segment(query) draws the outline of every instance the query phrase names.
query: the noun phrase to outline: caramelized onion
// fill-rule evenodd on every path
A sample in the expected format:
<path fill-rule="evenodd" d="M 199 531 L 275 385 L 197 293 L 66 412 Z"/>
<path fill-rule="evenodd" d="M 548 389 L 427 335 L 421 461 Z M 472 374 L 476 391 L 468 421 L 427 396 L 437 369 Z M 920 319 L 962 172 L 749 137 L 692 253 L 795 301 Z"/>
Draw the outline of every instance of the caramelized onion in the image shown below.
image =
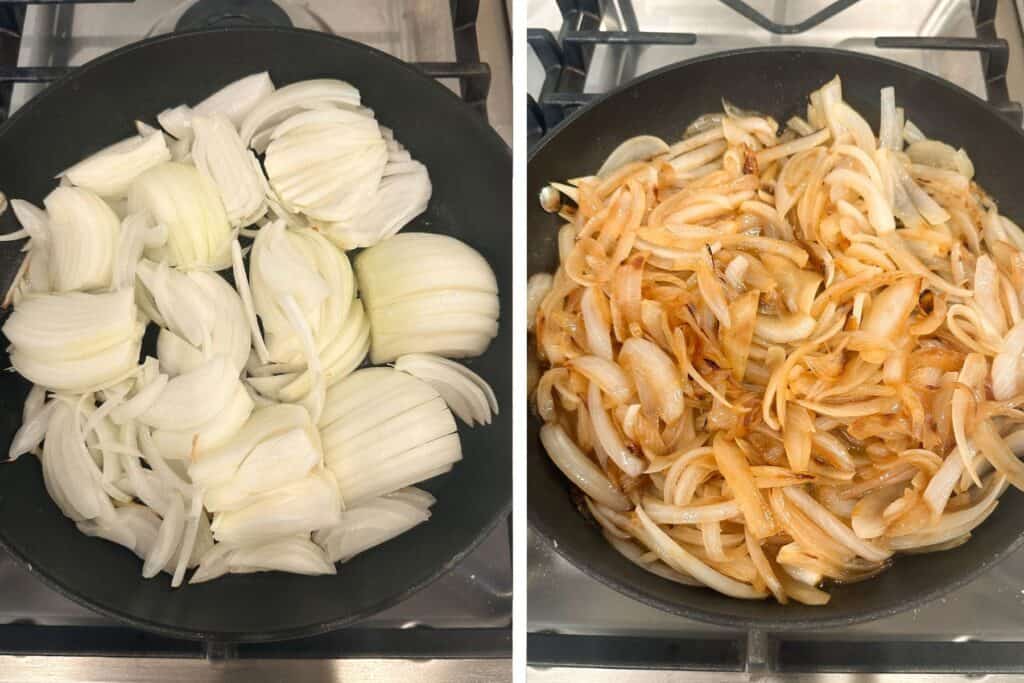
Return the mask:
<path fill-rule="evenodd" d="M 558 236 L 561 265 L 549 280 L 534 280 L 531 300 L 550 285 L 533 318 L 539 362 L 545 364 L 534 397 L 544 443 L 555 464 L 583 491 L 588 509 L 608 540 L 625 558 L 670 581 L 703 585 L 735 597 L 826 604 L 822 580 L 851 583 L 870 579 L 889 567 L 893 553 L 939 552 L 964 543 L 993 510 L 1008 484 L 1024 489 L 1024 466 L 1013 452 L 1024 447 L 1024 234 L 975 183 L 968 153 L 927 137 L 904 117 L 892 88 L 882 89 L 880 134 L 846 102 L 838 76 L 810 96 L 806 118 L 793 117 L 781 139 L 774 119 L 723 103 L 723 111 L 702 116 L 674 145 L 643 137 L 626 142 L 603 171 L 555 187 L 575 201 Z"/>

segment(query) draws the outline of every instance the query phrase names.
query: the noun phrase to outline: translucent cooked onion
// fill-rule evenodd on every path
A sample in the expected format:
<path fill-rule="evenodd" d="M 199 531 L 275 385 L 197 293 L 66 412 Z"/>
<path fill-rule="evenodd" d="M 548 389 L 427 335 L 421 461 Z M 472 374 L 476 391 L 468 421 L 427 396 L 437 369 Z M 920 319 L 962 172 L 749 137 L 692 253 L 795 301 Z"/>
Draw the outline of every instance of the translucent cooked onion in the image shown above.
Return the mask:
<path fill-rule="evenodd" d="M 615 510 L 626 510 L 630 508 L 630 503 L 609 481 L 606 477 L 579 449 L 559 425 L 546 425 L 542 428 L 540 437 L 549 455 L 562 472 L 591 497 L 597 501 Z"/>
<path fill-rule="evenodd" d="M 975 182 L 968 152 L 929 138 L 907 119 L 893 88 L 882 88 L 878 134 L 845 100 L 838 76 L 811 95 L 806 117 L 792 117 L 782 138 L 774 119 L 724 104 L 724 112 L 707 114 L 666 147 L 643 135 L 627 142 L 600 173 L 588 168 L 567 183 L 550 183 L 575 209 L 561 212 L 558 271 L 531 275 L 530 318 L 538 353 L 537 413 L 544 422 L 540 439 L 554 462 L 585 495 L 587 508 L 615 549 L 631 561 L 670 581 L 702 584 L 731 596 L 826 605 L 822 581 L 864 581 L 887 569 L 894 553 L 938 552 L 964 544 L 992 511 L 1008 484 L 1023 489 L 1024 413 L 1018 408 L 1024 388 L 1024 314 L 1019 292 L 1024 285 L 1024 236 Z"/>

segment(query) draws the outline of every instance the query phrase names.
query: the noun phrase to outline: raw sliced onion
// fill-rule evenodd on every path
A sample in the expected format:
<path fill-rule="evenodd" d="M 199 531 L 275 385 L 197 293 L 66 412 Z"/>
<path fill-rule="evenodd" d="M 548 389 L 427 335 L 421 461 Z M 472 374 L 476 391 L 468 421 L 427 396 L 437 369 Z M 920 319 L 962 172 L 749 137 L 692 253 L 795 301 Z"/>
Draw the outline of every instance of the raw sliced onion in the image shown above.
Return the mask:
<path fill-rule="evenodd" d="M 398 170 L 399 165 L 392 162 L 389 155 L 389 161 L 382 171 L 382 178 L 372 199 L 367 204 L 366 209 L 348 222 L 332 223 L 327 226 L 327 234 L 340 248 L 347 249 L 371 246 L 395 234 L 416 217 L 426 210 L 432 193 L 432 187 L 426 166 L 414 161 L 405 162 L 402 169 Z"/>
<path fill-rule="evenodd" d="M 239 127 L 241 138 L 246 144 L 250 144 L 254 135 L 275 126 L 295 112 L 325 105 L 338 105 L 352 107 L 357 107 L 360 102 L 359 91 L 346 82 L 329 79 L 303 81 L 287 85 L 262 98 L 258 102 L 245 116 Z M 258 147 L 256 151 L 264 151 Z"/>
<path fill-rule="evenodd" d="M 314 540 L 325 549 L 329 562 L 346 562 L 356 555 L 391 539 L 430 519 L 429 507 L 435 502 L 432 496 L 418 489 L 403 489 L 392 494 L 370 500 L 346 509 L 342 514 L 341 523 L 335 527 L 314 533 Z"/>
<path fill-rule="evenodd" d="M 147 255 L 154 260 L 183 268 L 208 268 L 219 270 L 231 264 L 231 230 L 216 185 L 192 166 L 177 162 L 167 162 L 148 169 L 133 182 L 127 205 L 132 212 L 147 211 L 156 222 L 167 227 L 168 233 L 166 244 L 160 247 L 147 249 Z"/>
<path fill-rule="evenodd" d="M 208 489 L 205 505 L 210 512 L 235 509 L 244 505 L 251 496 L 269 491 L 302 478 L 311 472 L 322 460 L 319 443 L 312 440 L 307 429 L 296 427 L 286 432 L 271 437 L 263 441 L 250 451 L 231 479 Z"/>
<path fill-rule="evenodd" d="M 48 217 L 48 270 L 53 291 L 89 290 L 109 286 L 113 259 L 119 239 L 120 221 L 111 208 L 97 195 L 83 188 L 69 187 L 57 187 L 44 200 Z"/>
<path fill-rule="evenodd" d="M 341 499 L 336 481 L 329 471 L 319 470 L 301 479 L 249 498 L 245 506 L 234 510 L 216 513 L 211 524 L 211 529 L 216 541 L 240 545 L 267 542 L 279 537 L 308 532 L 336 524 L 341 513 Z"/>
<path fill-rule="evenodd" d="M 97 152 L 62 172 L 59 176 L 66 178 L 74 186 L 90 190 L 101 197 L 109 199 L 122 199 L 126 197 L 133 181 L 142 173 L 150 168 L 171 159 L 164 135 L 158 131 L 146 135 L 141 135 L 129 138 Z"/>
<path fill-rule="evenodd" d="M 184 531 L 185 517 L 184 504 L 180 495 L 173 494 L 171 498 L 171 504 L 161 523 L 154 546 L 147 555 L 142 572 L 143 578 L 151 578 L 161 571 L 170 561 L 181 540 Z"/>
<path fill-rule="evenodd" d="M 194 113 L 206 116 L 222 114 L 235 126 L 240 126 L 245 117 L 260 103 L 275 91 L 275 87 L 268 72 L 262 71 L 236 80 L 213 93 L 191 109 Z"/>
<path fill-rule="evenodd" d="M 348 224 L 361 218 L 377 193 L 388 157 L 387 146 L 374 119 L 361 113 L 342 109 L 316 109 L 295 114 L 274 129 L 266 153 L 264 164 L 270 185 L 286 209 L 318 221 Z"/>
<path fill-rule="evenodd" d="M 161 429 L 187 429 L 199 426 L 219 413 L 229 402 L 240 383 L 230 362 L 223 356 L 217 356 L 195 370 L 171 379 L 156 400 L 138 418 L 140 422 Z"/>
<path fill-rule="evenodd" d="M 481 355 L 497 332 L 497 286 L 495 276 L 486 260 L 469 246 L 452 237 L 425 233 L 402 233 L 362 252 L 356 259 L 355 268 L 360 290 L 370 318 L 371 338 L 371 361 L 375 363 L 387 362 L 407 353 L 430 353 L 453 357 Z M 493 301 L 482 314 L 444 315 L 426 309 L 423 313 L 402 318 L 390 311 L 398 306 L 414 306 L 418 297 L 430 297 L 439 290 L 463 290 L 481 294 Z"/>
<path fill-rule="evenodd" d="M 238 547 L 226 558 L 231 572 L 242 573 L 261 571 L 282 571 L 310 575 L 336 574 L 336 567 L 325 558 L 323 550 L 307 538 L 293 537 L 269 542 L 257 545 Z"/>
<path fill-rule="evenodd" d="M 201 452 L 188 467 L 188 473 L 193 483 L 206 488 L 228 481 L 233 477 L 244 460 L 256 446 L 267 439 L 297 427 L 311 428 L 309 415 L 302 407 L 289 404 L 279 404 L 253 411 L 248 420 L 227 442 L 217 447 Z"/>
<path fill-rule="evenodd" d="M 262 217 L 267 211 L 266 196 L 269 190 L 260 165 L 254 154 L 245 147 L 230 120 L 225 115 L 214 115 L 208 118 L 204 116 L 196 116 L 192 118 L 193 140 L 191 151 L 193 161 L 197 169 L 216 186 L 223 202 L 228 222 L 234 227 L 248 226 Z"/>
<path fill-rule="evenodd" d="M 428 354 L 409 354 L 398 358 L 394 365 L 395 369 L 412 375 L 427 382 L 437 390 L 455 414 L 470 426 L 477 424 L 491 424 L 491 413 L 498 414 L 498 402 L 491 387 L 477 374 L 460 364 L 441 357 Z"/>

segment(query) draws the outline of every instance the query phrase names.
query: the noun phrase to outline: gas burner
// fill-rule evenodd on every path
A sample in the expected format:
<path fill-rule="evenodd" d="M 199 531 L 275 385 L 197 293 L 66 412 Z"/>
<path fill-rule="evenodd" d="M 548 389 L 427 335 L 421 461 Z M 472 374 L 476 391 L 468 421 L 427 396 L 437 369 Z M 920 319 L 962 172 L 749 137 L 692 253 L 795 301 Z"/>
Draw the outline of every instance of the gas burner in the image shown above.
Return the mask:
<path fill-rule="evenodd" d="M 177 31 L 210 28 L 217 28 L 237 26 L 278 26 L 291 27 L 292 23 L 287 13 L 271 0 L 199 0 L 182 14 L 174 26 Z"/>
<path fill-rule="evenodd" d="M 276 26 L 301 28 L 334 33 L 326 23 L 303 4 L 286 0 L 183 0 L 158 19 L 145 35 L 150 36 L 185 30 L 247 26 Z"/>

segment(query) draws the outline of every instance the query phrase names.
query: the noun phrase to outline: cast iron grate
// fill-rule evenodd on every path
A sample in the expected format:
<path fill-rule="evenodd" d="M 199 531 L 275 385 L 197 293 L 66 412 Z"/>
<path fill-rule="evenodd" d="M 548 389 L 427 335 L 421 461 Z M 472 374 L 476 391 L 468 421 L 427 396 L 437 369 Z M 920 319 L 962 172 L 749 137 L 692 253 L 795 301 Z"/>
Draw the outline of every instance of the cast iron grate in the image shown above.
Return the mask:
<path fill-rule="evenodd" d="M 480 61 L 476 27 L 479 5 L 479 0 L 449 0 L 456 60 L 452 62 L 412 62 L 413 66 L 434 79 L 458 79 L 462 99 L 486 118 L 486 103 L 491 81 L 490 65 Z M 288 17 L 280 18 L 284 13 L 270 0 L 250 3 L 228 0 L 221 0 L 219 10 L 202 6 L 219 4 L 202 0 L 183 16 L 178 28 L 195 28 L 224 26 L 289 25 Z M 15 83 L 48 83 L 63 77 L 75 67 L 65 67 L 0 64 L 0 85 L 8 88 Z M 135 0 L 0 0 L 0 8 L 7 6 L 21 7 L 30 4 L 59 4 L 116 3 L 131 4 Z M 2 119 L 6 117 L 8 95 L 0 98 L 3 105 Z M 204 11 L 200 14 L 188 14 L 197 7 Z M 4 27 L 15 34 L 21 27 Z"/>
<path fill-rule="evenodd" d="M 700 37 L 693 33 L 663 33 L 640 31 L 632 0 L 619 0 L 618 6 L 624 31 L 601 31 L 603 0 L 558 0 L 563 22 L 557 35 L 546 29 L 527 29 L 528 42 L 544 69 L 545 77 L 541 92 L 537 98 L 530 97 L 527 111 L 528 141 L 531 146 L 573 111 L 596 98 L 598 94 L 584 93 L 584 85 L 594 48 L 598 45 L 636 46 L 669 45 L 695 45 Z M 1022 105 L 1010 99 L 1006 83 L 1009 49 L 1007 42 L 995 35 L 996 0 L 972 0 L 976 38 L 879 36 L 873 40 L 877 48 L 898 49 L 970 51 L 980 54 L 987 86 L 988 101 L 1009 119 L 1019 125 L 1022 119 Z M 812 29 L 861 0 L 835 0 L 804 20 L 793 24 L 780 24 L 770 20 L 743 0 L 719 0 L 725 5 L 772 34 L 796 34 Z"/>

